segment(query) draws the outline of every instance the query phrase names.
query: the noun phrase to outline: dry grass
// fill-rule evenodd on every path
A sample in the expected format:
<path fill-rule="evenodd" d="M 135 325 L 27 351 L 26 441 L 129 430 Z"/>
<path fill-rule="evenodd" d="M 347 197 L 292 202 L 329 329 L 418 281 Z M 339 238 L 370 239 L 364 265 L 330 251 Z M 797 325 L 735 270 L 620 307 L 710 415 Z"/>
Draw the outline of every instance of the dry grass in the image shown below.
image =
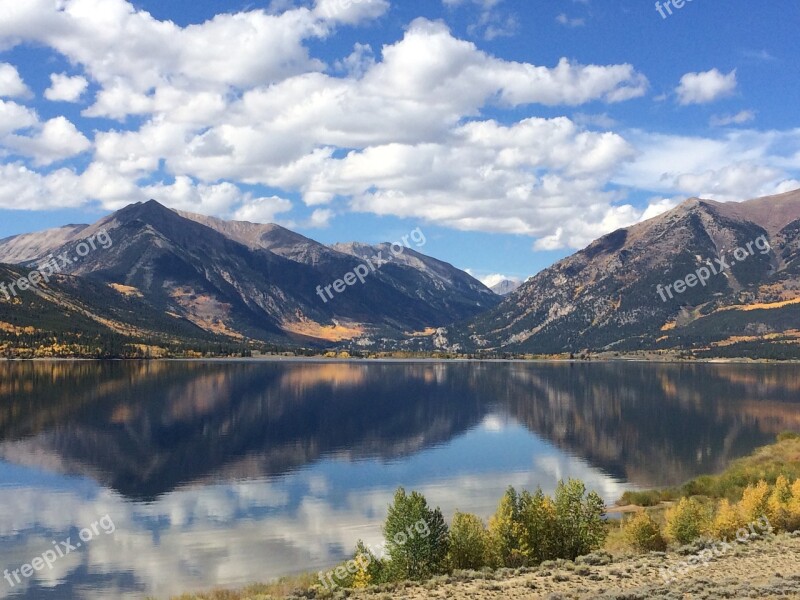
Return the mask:
<path fill-rule="evenodd" d="M 309 320 L 281 323 L 281 328 L 290 333 L 332 342 L 338 342 L 355 338 L 360 336 L 364 333 L 364 329 L 361 325 L 353 324 L 348 325 L 338 324 L 331 326 L 323 325 Z"/>

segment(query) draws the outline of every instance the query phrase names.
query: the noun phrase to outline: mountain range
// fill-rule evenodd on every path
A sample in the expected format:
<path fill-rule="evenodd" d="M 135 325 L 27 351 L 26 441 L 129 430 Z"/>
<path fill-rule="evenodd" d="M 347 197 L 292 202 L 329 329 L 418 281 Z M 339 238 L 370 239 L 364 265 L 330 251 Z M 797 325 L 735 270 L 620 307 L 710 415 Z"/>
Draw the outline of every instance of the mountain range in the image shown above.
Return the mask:
<path fill-rule="evenodd" d="M 0 282 L 14 282 L 58 256 L 58 269 L 47 280 L 0 291 L 0 354 L 27 355 L 168 355 L 194 348 L 209 354 L 268 347 L 306 347 L 358 350 L 413 350 L 494 355 L 499 353 L 559 355 L 593 352 L 686 352 L 699 356 L 737 356 L 796 357 L 800 344 L 800 191 L 738 203 L 724 203 L 694 198 L 653 219 L 611 233 L 514 288 L 505 284 L 495 293 L 467 273 L 419 252 L 425 241 L 422 232 L 401 244 L 368 245 L 355 242 L 327 246 L 278 225 L 230 221 L 168 209 L 155 201 L 130 205 L 90 225 L 74 225 L 0 240 Z M 108 241 L 99 248 L 93 240 Z"/>

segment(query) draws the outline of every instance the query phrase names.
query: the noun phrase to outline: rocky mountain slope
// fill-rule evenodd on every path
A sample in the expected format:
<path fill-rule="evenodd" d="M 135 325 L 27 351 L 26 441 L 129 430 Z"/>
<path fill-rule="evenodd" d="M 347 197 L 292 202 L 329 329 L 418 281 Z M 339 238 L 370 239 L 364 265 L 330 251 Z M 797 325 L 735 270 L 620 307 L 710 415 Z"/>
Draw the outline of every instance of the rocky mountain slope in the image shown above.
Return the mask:
<path fill-rule="evenodd" d="M 800 348 L 800 190 L 742 203 L 721 203 L 693 198 L 663 215 L 600 238 L 585 249 L 537 274 L 493 309 L 447 331 L 445 346 L 536 353 L 568 353 L 586 351 L 629 351 L 645 349 L 690 349 L 700 354 L 731 355 L 798 356 Z"/>
<path fill-rule="evenodd" d="M 476 280 L 449 265 L 406 249 L 404 254 L 366 275 L 364 283 L 357 282 L 340 293 L 323 296 L 322 290 L 365 264 L 362 257 L 332 249 L 279 226 L 231 222 L 171 210 L 154 201 L 131 205 L 90 226 L 75 226 L 0 241 L 0 262 L 14 262 L 29 270 L 39 265 L 49 255 L 67 257 L 61 273 L 106 286 L 120 296 L 137 298 L 152 311 L 184 322 L 201 331 L 231 340 L 309 343 L 350 339 L 377 333 L 396 335 L 442 326 L 456 319 L 463 319 L 495 305 L 500 299 Z M 88 251 L 84 241 L 102 233 L 109 238 L 108 246 Z"/>

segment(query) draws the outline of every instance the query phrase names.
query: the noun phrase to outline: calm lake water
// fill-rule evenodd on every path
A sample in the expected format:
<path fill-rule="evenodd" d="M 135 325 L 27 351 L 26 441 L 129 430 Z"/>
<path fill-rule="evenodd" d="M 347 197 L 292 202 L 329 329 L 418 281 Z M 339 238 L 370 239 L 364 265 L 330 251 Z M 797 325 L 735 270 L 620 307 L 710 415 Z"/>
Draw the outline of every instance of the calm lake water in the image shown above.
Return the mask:
<path fill-rule="evenodd" d="M 13 587 L 0 578 L 0 598 L 164 598 L 179 592 L 268 580 L 281 575 L 327 567 L 348 556 L 358 539 L 377 544 L 386 508 L 397 485 L 421 491 L 449 517 L 456 508 L 488 517 L 508 484 L 552 492 L 559 478 L 580 477 L 612 503 L 625 489 L 675 484 L 698 474 L 718 471 L 786 429 L 800 430 L 800 369 L 795 365 L 744 365 L 475 363 L 243 362 L 70 362 L 0 363 L 0 569 L 15 570 L 70 538 L 74 546 L 85 528 L 93 538 Z M 96 525 L 106 514 L 114 525 L 113 535 Z"/>

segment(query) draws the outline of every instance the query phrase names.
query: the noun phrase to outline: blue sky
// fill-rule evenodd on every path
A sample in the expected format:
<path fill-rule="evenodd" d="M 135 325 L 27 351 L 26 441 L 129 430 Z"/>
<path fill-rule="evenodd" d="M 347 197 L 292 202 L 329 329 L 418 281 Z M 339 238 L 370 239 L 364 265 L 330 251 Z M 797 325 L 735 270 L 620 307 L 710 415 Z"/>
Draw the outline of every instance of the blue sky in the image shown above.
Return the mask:
<path fill-rule="evenodd" d="M 421 250 L 481 276 L 527 277 L 606 232 L 658 214 L 693 195 L 732 202 L 800 188 L 800 80 L 798 73 L 800 6 L 796 1 L 696 0 L 660 12 L 650 0 L 424 0 L 322 0 L 269 2 L 76 0 L 0 0 L 0 237 L 76 222 L 89 222 L 130 203 L 152 197 L 171 207 L 230 218 L 281 223 L 321 241 L 392 241 L 421 226 L 429 243 Z"/>

